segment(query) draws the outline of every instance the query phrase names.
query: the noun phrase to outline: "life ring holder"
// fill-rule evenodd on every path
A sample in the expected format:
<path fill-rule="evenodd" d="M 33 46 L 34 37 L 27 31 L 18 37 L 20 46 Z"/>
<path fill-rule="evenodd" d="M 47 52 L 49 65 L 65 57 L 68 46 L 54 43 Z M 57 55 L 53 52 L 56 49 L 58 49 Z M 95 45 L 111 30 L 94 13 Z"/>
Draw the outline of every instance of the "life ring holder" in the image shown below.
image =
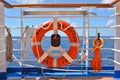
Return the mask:
<path fill-rule="evenodd" d="M 104 42 L 102 38 L 97 39 L 99 38 L 94 38 L 93 41 L 93 46 L 95 47 L 96 46 L 100 48 L 104 45 Z"/>
<path fill-rule="evenodd" d="M 46 52 L 43 51 L 40 43 L 45 33 L 53 29 L 53 21 L 48 21 L 44 23 L 37 28 L 36 28 L 32 37 L 32 48 L 33 52 L 39 63 L 41 63 L 49 67 L 62 67 L 67 65 L 73 62 L 77 55 L 79 50 L 79 38 L 76 32 L 72 26 L 68 23 L 62 20 L 58 20 L 58 30 L 60 30 L 67 34 L 68 37 L 70 41 L 70 47 L 68 51 L 69 52 L 65 52 L 65 51 L 61 46 L 55 47 L 51 46 Z M 51 50 L 55 50 L 56 49 L 60 50 L 62 54 L 58 55 L 58 57 L 56 59 L 52 57 L 56 57 L 56 56 L 49 54 L 53 51 Z"/>

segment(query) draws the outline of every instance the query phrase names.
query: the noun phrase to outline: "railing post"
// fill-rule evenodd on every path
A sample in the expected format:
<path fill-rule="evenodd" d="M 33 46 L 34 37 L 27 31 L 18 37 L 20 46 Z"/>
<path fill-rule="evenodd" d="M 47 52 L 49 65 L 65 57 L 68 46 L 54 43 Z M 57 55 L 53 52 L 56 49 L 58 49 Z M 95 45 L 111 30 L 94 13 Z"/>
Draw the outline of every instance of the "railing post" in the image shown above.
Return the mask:
<path fill-rule="evenodd" d="M 5 33 L 4 20 L 4 5 L 0 0 L 0 78 L 6 80 L 6 56 L 5 43 Z"/>
<path fill-rule="evenodd" d="M 120 79 L 120 65 L 116 64 L 115 65 L 115 77 L 119 77 Z M 120 62 L 120 52 L 115 52 L 115 53 L 114 57 L 115 61 Z M 120 26 L 119 27 L 115 27 L 115 37 L 120 37 Z M 118 39 L 116 39 L 115 42 L 115 49 L 116 49 L 120 50 L 120 40 Z M 116 15 L 116 25 L 120 25 L 120 19 L 120 15 Z M 119 2 L 116 7 L 116 13 L 120 13 L 120 7 L 119 9 L 120 2 Z"/>

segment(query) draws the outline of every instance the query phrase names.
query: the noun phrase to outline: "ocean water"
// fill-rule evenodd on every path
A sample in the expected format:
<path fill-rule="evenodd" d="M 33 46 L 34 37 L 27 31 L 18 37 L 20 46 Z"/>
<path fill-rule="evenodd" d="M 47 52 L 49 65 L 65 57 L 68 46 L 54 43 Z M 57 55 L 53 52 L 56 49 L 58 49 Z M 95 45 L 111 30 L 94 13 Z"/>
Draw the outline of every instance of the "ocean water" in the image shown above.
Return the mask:
<path fill-rule="evenodd" d="M 13 40 L 13 43 L 14 53 L 13 53 L 15 57 L 12 58 L 15 60 L 25 60 L 21 63 L 28 65 L 31 65 L 26 67 L 35 66 L 37 66 L 38 67 L 42 65 L 43 66 L 45 66 L 41 64 L 36 61 L 36 59 L 33 54 L 31 47 L 31 40 L 29 43 L 29 47 L 27 49 L 23 48 L 24 49 L 21 53 L 21 45 L 20 38 L 18 37 L 13 37 L 13 39 L 17 39 L 18 40 Z M 101 50 L 102 59 L 103 58 L 115 59 L 114 58 L 114 51 L 110 50 Z M 114 40 L 110 39 L 104 39 L 104 46 L 101 48 L 114 48 Z M 42 41 L 41 43 L 42 47 L 42 48 L 45 52 L 51 45 L 50 40 L 46 39 L 46 36 Z M 61 40 L 61 47 L 65 49 L 66 53 L 67 52 L 70 46 L 70 44 L 69 40 L 65 39 L 66 40 Z M 13 62 L 8 62 L 7 66 L 10 67 L 21 67 L 19 63 L 20 62 L 15 61 Z M 114 63 L 106 60 L 103 60 L 102 63 L 103 66 L 114 66 Z M 92 53 L 89 57 L 90 61 L 89 59 L 89 67 L 90 65 L 92 57 L 93 59 L 93 51 L 91 50 L 89 50 L 89 53 Z M 90 37 L 93 38 L 89 40 L 89 48 L 93 48 L 92 42 L 94 37 Z M 84 44 L 83 46 L 83 41 L 81 38 L 80 43 L 80 48 L 84 48 L 85 46 Z M 84 60 L 82 64 L 78 64 L 78 66 L 80 65 L 85 66 L 85 62 Z M 78 56 L 75 58 L 81 59 L 79 56 L 78 54 Z M 81 53 L 81 50 L 79 50 L 79 55 Z M 25 42 L 23 46 L 26 46 L 26 44 Z M 102 37 L 105 38 L 109 38 L 107 37 Z M 85 53 L 85 50 L 84 51 Z"/>

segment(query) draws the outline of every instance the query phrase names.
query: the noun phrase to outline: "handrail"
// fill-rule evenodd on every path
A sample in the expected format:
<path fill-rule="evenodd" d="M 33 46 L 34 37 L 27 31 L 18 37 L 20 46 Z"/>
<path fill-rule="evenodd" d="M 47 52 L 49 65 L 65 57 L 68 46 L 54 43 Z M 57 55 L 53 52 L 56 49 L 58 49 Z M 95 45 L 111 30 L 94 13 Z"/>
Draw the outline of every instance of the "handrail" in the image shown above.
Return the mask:
<path fill-rule="evenodd" d="M 119 2 L 120 0 L 113 0 L 115 1 L 111 2 L 111 5 L 113 5 Z"/>
<path fill-rule="evenodd" d="M 38 60 L 33 59 L 35 60 L 20 60 L 16 59 L 13 61 L 20 61 L 18 62 L 23 61 L 29 61 L 27 62 L 31 61 L 29 62 L 33 61 L 33 62 Z M 108 58 L 102 58 L 102 60 L 107 60 L 115 62 L 113 61 L 116 61 Z M 89 60 L 92 60 L 92 58 L 89 58 Z M 78 60 L 80 59 L 76 59 L 74 60 Z M 119 63 L 120 65 L 120 62 L 118 62 Z"/>
<path fill-rule="evenodd" d="M 118 61 L 107 58 L 104 58 L 104 60 L 108 60 L 114 62 L 116 64 L 120 65 L 120 61 L 119 63 Z"/>
<path fill-rule="evenodd" d="M 119 40 L 120 38 L 120 37 L 103 37 L 105 36 L 101 37 L 105 40 L 109 39 L 110 40 Z M 67 40 L 69 39 L 65 36 L 60 38 L 62 39 L 60 40 Z M 47 38 L 42 38 L 45 40 L 50 40 L 50 37 L 45 37 Z M 92 38 L 85 38 L 87 39 L 91 39 L 89 40 L 94 39 L 94 37 Z M 17 40 L 21 40 L 19 39 L 11 39 L 15 41 Z M 81 41 L 83 38 L 84 37 L 80 37 Z"/>
<path fill-rule="evenodd" d="M 116 52 L 120 52 L 120 50 L 116 49 L 111 49 Z"/>
<path fill-rule="evenodd" d="M 113 28 L 120 27 L 120 25 L 115 25 L 113 26 L 110 27 Z"/>
<path fill-rule="evenodd" d="M 120 15 L 120 13 L 116 13 L 114 14 L 113 14 L 109 17 L 113 17 L 117 15 Z"/>
<path fill-rule="evenodd" d="M 94 7 L 103 8 L 114 7 L 112 5 L 108 4 L 100 3 L 102 4 L 88 3 L 45 3 L 47 4 L 42 3 L 40 4 L 11 4 L 13 8 L 14 7 L 32 7 L 30 8 L 34 7 L 32 8 L 36 7 L 49 8 L 65 8 L 78 7 L 86 7 L 84 6 L 90 7 Z"/>
<path fill-rule="evenodd" d="M 13 8 L 11 7 L 13 6 L 4 0 L 0 0 L 0 2 L 4 3 L 4 6 L 8 8 Z"/>
<path fill-rule="evenodd" d="M 118 2 L 120 1 L 118 0 L 114 0 L 113 2 L 105 4 L 106 3 L 99 3 L 101 4 L 93 3 L 53 3 L 43 4 L 45 3 L 37 4 L 10 4 L 4 0 L 0 0 L 5 6 L 5 7 L 9 8 L 20 7 L 36 7 L 34 8 L 39 7 L 44 7 L 45 9 L 45 7 L 49 8 L 50 7 L 54 8 L 59 7 L 59 8 L 64 7 L 68 8 L 69 7 L 86 7 L 84 6 L 89 7 L 96 7 L 101 8 L 114 7 L 112 6 Z"/>
<path fill-rule="evenodd" d="M 101 48 L 101 50 L 111 50 L 116 52 L 120 52 L 120 50 L 111 48 Z M 93 48 L 87 48 L 89 49 L 85 48 L 81 48 L 78 50 L 93 50 Z M 13 51 L 21 51 L 21 49 L 13 49 Z M 66 48 L 65 50 L 67 50 Z"/>

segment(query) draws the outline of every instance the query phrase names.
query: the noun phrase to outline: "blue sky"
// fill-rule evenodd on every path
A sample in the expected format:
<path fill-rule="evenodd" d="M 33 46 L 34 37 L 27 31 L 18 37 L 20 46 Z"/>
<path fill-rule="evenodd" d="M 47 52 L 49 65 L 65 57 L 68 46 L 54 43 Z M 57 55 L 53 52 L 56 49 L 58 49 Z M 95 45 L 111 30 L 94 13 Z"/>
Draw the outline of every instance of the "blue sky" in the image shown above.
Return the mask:
<path fill-rule="evenodd" d="M 74 3 L 79 2 L 81 2 L 94 3 L 92 2 L 97 3 L 108 3 L 114 0 L 78 0 L 80 1 L 76 0 L 5 0 L 8 2 L 12 4 L 23 3 L 29 4 L 30 3 L 52 3 L 71 2 L 71 3 L 76 2 Z M 91 18 L 90 21 L 90 26 L 92 27 L 107 26 L 105 27 L 109 26 L 113 26 L 115 22 L 114 17 L 110 18 Z M 115 8 L 106 8 L 108 9 L 102 8 L 90 8 L 89 10 L 93 12 L 97 13 L 98 16 L 109 16 L 115 13 Z M 53 18 L 30 18 L 28 19 L 24 19 L 24 28 L 26 25 L 33 26 L 31 25 L 38 26 L 44 22 Z M 59 18 L 68 22 L 72 25 L 76 27 L 76 26 L 79 27 L 83 27 L 83 19 L 81 18 Z M 5 25 L 11 27 L 20 27 L 20 19 L 16 18 L 17 19 L 5 18 Z M 5 15 L 12 16 L 20 16 L 20 9 L 17 8 L 13 9 L 9 9 L 5 8 Z M 101 29 L 97 30 L 103 35 L 101 36 L 109 35 L 113 36 L 114 35 L 114 31 L 112 28 L 108 30 L 107 29 L 105 30 Z M 69 10 L 87 10 L 87 8 L 83 8 L 83 7 L 81 8 L 67 8 L 68 11 Z M 91 29 L 90 32 L 90 36 L 95 36 L 95 29 Z M 13 31 L 11 32 L 15 34 L 13 35 L 16 35 L 21 34 L 17 32 L 19 31 L 15 32 L 17 31 Z M 25 8 L 25 10 L 33 10 L 35 9 L 31 9 Z M 81 31 L 80 36 L 82 35 L 82 30 L 79 31 Z M 37 10 L 41 10 L 41 9 L 37 9 Z M 43 11 L 45 8 L 42 9 Z M 66 9 L 62 9 L 65 10 L 66 10 Z"/>

